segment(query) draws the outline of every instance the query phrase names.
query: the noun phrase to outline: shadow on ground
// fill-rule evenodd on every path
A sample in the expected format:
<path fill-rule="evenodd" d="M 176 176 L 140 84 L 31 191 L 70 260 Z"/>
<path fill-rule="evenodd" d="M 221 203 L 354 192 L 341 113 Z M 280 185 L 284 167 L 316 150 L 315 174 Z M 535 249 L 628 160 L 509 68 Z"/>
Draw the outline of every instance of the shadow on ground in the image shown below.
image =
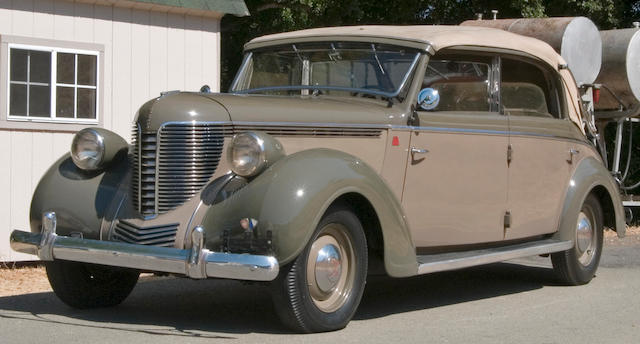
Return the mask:
<path fill-rule="evenodd" d="M 255 333 L 288 333 L 286 329 L 279 323 L 266 286 L 259 284 L 244 284 L 236 281 L 216 280 L 196 281 L 180 278 L 151 278 L 138 284 L 127 300 L 119 306 L 114 308 L 92 310 L 79 310 L 70 308 L 58 300 L 53 293 L 40 293 L 0 298 L 0 317 L 99 328 L 111 328 L 119 330 L 162 335 L 234 339 L 234 334 Z M 553 271 L 548 268 L 525 266 L 507 263 L 501 263 L 465 270 L 439 273 L 403 279 L 395 279 L 379 276 L 370 277 L 359 309 L 354 319 L 359 320 L 371 319 L 399 313 L 432 308 L 528 291 L 556 284 Z"/>

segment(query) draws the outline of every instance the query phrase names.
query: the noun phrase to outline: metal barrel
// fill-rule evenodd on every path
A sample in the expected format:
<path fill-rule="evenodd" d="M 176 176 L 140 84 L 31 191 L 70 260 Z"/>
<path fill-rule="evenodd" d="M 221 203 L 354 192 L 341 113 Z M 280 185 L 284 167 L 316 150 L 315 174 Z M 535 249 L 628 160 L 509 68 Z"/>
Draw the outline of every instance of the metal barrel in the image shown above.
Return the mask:
<path fill-rule="evenodd" d="M 478 26 L 496 28 L 522 35 L 539 39 L 547 43 L 552 47 L 563 57 L 574 76 L 578 84 L 589 84 L 594 82 L 599 73 L 602 61 L 602 41 L 596 25 L 586 17 L 556 17 L 554 18 L 529 18 L 486 20 L 469 20 L 459 24 L 467 26 Z"/>
<path fill-rule="evenodd" d="M 640 31 L 637 27 L 628 29 L 608 30 L 600 32 L 603 44 L 603 54 L 602 69 L 595 83 L 602 84 L 616 94 L 623 103 L 625 107 L 629 108 L 640 102 Z M 596 110 L 605 110 L 618 109 L 620 104 L 612 94 L 606 89 L 602 89 L 599 103 L 595 104 Z"/>

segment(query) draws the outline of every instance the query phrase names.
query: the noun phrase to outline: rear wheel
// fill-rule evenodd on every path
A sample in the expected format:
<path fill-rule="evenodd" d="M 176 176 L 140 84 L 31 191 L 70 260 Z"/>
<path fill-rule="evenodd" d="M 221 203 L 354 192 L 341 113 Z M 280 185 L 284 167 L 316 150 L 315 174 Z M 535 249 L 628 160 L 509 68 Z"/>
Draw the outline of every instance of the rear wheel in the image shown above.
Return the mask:
<path fill-rule="evenodd" d="M 136 285 L 139 275 L 139 271 L 135 270 L 98 265 L 56 260 L 46 263 L 47 276 L 54 292 L 65 304 L 75 308 L 91 308 L 110 307 L 120 304 L 130 293 Z"/>
<path fill-rule="evenodd" d="M 579 214 L 575 229 L 575 244 L 573 248 L 566 251 L 552 254 L 551 257 L 554 269 L 562 280 L 564 282 L 570 285 L 580 285 L 588 283 L 595 274 L 598 266 L 601 255 L 603 242 L 603 215 L 601 206 L 597 198 L 591 193 L 585 200 Z"/>
<path fill-rule="evenodd" d="M 356 216 L 348 207 L 332 207 L 321 220 L 312 238 L 298 258 L 292 263 L 282 268 L 280 275 L 272 284 L 272 294 L 276 310 L 284 324 L 298 332 L 321 332 L 344 328 L 354 315 L 362 296 L 365 284 L 367 271 L 367 252 L 366 239 L 361 224 Z"/>

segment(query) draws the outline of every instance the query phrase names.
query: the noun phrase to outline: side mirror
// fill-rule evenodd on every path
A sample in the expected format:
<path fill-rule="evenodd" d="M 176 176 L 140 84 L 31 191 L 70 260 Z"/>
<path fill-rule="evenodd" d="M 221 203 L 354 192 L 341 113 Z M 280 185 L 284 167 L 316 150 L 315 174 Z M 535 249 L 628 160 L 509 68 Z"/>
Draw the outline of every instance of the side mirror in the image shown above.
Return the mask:
<path fill-rule="evenodd" d="M 203 93 L 211 93 L 211 91 L 210 86 L 205 84 L 206 85 L 204 85 L 200 88 L 200 92 Z"/>

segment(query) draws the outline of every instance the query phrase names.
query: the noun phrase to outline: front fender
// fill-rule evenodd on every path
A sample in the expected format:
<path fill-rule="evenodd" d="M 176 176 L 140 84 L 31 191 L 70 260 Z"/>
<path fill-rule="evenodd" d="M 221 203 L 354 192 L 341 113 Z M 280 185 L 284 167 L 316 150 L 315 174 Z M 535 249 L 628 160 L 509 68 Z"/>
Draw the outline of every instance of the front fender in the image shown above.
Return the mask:
<path fill-rule="evenodd" d="M 258 231 L 264 233 L 269 230 L 273 232 L 273 245 L 277 259 L 282 264 L 287 264 L 296 258 L 307 244 L 322 216 L 332 203 L 342 195 L 349 193 L 357 193 L 363 196 L 370 202 L 377 214 L 381 225 L 384 244 L 385 267 L 389 275 L 398 277 L 415 275 L 417 270 L 415 250 L 400 204 L 384 182 L 374 170 L 356 157 L 338 151 L 326 149 L 314 149 L 296 153 L 282 158 L 264 172 L 223 202 L 210 206 L 203 210 L 202 225 L 206 232 L 206 247 L 215 250 L 221 248 L 221 231 L 238 229 L 240 218 L 252 218 L 258 220 Z"/>
<path fill-rule="evenodd" d="M 30 210 L 30 226 L 32 232 L 39 233 L 41 229 L 43 212 L 54 211 L 57 217 L 57 234 L 68 235 L 72 233 L 82 233 L 83 238 L 92 239 L 100 239 L 100 232 L 102 220 L 113 215 L 112 207 L 114 203 L 120 201 L 117 196 L 118 187 L 126 177 L 128 160 L 120 156 L 108 169 L 97 172 L 89 172 L 79 169 L 73 162 L 68 152 L 52 165 L 41 179 L 33 194 Z"/>
<path fill-rule="evenodd" d="M 581 160 L 573 175 L 570 180 L 566 196 L 561 215 L 559 230 L 553 237 L 562 240 L 575 240 L 575 228 L 582 205 L 587 196 L 592 192 L 597 192 L 600 199 L 603 210 L 610 209 L 615 218 L 610 221 L 610 225 L 617 233 L 620 238 L 625 235 L 626 228 L 624 213 L 617 185 L 602 163 L 592 157 Z"/>

